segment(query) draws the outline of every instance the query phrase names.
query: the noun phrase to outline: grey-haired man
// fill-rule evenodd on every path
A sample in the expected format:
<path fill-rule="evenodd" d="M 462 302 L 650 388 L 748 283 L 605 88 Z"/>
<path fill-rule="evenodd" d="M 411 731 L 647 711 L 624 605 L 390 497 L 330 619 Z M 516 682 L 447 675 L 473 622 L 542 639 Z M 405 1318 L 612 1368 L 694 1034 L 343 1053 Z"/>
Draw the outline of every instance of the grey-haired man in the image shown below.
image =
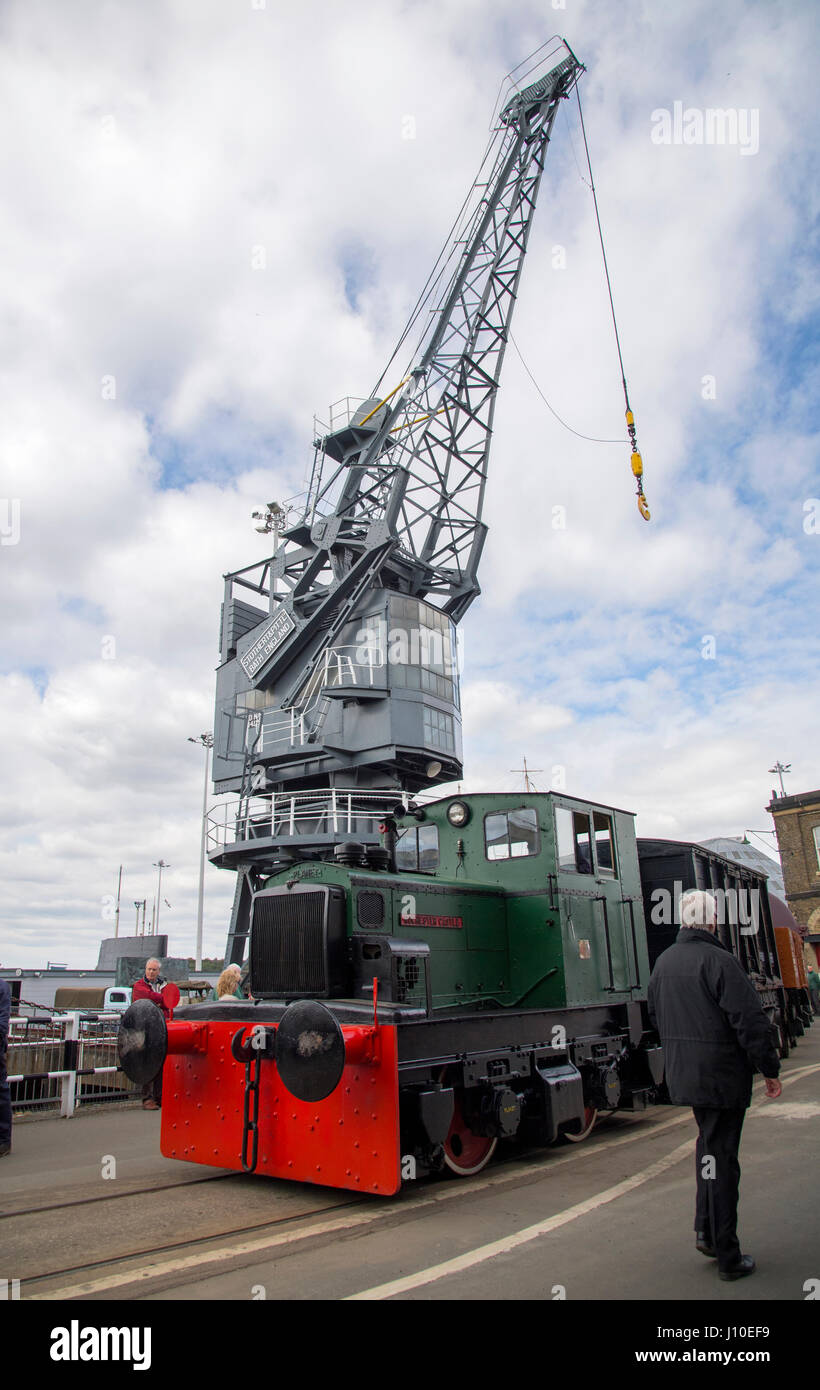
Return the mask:
<path fill-rule="evenodd" d="M 710 892 L 690 889 L 681 896 L 679 908 L 681 928 L 674 944 L 660 955 L 651 976 L 648 997 L 649 1012 L 663 1043 L 667 1087 L 673 1104 L 692 1105 L 699 1132 L 696 1153 L 696 1248 L 705 1255 L 717 1258 L 720 1279 L 735 1280 L 754 1273 L 756 1263 L 750 1255 L 742 1255 L 736 1234 L 740 1171 L 738 1151 L 745 1114 L 750 1102 L 755 1068 L 764 1075 L 767 1097 L 774 1099 L 781 1093 L 775 1031 L 763 1009 L 753 985 L 737 960 L 716 936 L 717 901 Z"/>

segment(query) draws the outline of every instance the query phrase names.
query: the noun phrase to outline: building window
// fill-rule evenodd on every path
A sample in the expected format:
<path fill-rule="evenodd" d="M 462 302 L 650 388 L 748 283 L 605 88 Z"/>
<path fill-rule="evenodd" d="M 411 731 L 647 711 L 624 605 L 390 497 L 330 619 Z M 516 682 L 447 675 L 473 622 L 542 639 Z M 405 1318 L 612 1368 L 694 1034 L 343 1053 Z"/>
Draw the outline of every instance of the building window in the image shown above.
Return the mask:
<path fill-rule="evenodd" d="M 813 834 L 815 850 L 817 861 L 817 872 L 820 872 L 820 825 L 813 827 Z"/>
<path fill-rule="evenodd" d="M 431 824 L 408 828 L 401 832 L 396 844 L 396 867 L 398 871 L 412 872 L 433 873 L 438 869 L 440 860 L 438 829 L 436 825 Z"/>
<path fill-rule="evenodd" d="M 490 860 L 499 860 L 537 855 L 539 851 L 537 817 L 535 810 L 531 808 L 521 808 L 514 811 L 487 814 L 484 819 L 486 857 Z"/>

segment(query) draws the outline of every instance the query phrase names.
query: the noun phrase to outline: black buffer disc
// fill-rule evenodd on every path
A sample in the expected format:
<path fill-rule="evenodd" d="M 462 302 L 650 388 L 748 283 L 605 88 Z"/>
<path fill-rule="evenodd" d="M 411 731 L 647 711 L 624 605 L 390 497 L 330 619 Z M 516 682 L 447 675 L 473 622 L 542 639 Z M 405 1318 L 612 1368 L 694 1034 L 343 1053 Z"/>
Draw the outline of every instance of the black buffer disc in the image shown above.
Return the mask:
<path fill-rule="evenodd" d="M 148 999 L 139 999 L 130 1005 L 123 1015 L 118 1033 L 117 1046 L 119 1061 L 123 1071 L 131 1081 L 144 1085 L 153 1080 L 163 1066 L 167 1051 L 167 1031 L 165 1019 L 161 1010 Z"/>
<path fill-rule="evenodd" d="M 326 1007 L 317 1001 L 304 1000 L 291 1003 L 284 1012 L 276 1034 L 276 1062 L 282 1082 L 297 1099 L 310 1102 L 323 1100 L 333 1092 L 341 1079 L 345 1063 L 344 1038 L 338 1022 Z"/>

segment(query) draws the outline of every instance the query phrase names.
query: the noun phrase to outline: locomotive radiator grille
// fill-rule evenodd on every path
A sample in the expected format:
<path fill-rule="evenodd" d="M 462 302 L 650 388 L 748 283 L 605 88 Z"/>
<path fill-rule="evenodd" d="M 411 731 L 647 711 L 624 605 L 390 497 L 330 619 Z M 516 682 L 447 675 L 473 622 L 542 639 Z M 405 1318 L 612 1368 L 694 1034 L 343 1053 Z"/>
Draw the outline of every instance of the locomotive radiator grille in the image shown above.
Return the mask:
<path fill-rule="evenodd" d="M 328 988 L 326 938 L 326 917 L 327 895 L 323 890 L 296 894 L 261 896 L 255 900 L 253 913 L 251 974 L 254 984 L 254 992 L 261 996 L 268 994 L 308 993 L 325 994 Z"/>

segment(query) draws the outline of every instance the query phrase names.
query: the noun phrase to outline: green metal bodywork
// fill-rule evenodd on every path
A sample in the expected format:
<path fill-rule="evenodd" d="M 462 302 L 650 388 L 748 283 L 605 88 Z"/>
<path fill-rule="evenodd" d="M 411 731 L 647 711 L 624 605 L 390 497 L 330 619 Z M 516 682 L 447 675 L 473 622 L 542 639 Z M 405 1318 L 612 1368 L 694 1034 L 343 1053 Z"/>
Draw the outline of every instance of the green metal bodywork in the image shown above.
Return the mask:
<path fill-rule="evenodd" d="M 440 858 L 436 872 L 379 872 L 318 861 L 291 866 L 286 873 L 289 881 L 335 884 L 346 889 L 349 935 L 390 933 L 403 941 L 424 941 L 430 946 L 433 1009 L 557 1009 L 645 999 L 649 969 L 633 813 L 554 793 L 449 796 L 424 806 L 423 824 L 437 826 Z M 589 873 L 559 865 L 555 809 L 564 807 L 570 812 L 608 817 L 614 833 L 615 869 L 607 873 L 595 855 Z M 485 842 L 485 816 L 527 810 L 535 813 L 537 832 L 536 852 L 503 859 L 488 859 Z M 363 927 L 359 923 L 358 895 L 376 891 L 385 897 L 384 925 Z M 469 808 L 468 824 L 455 829 L 446 812 L 456 800 Z M 397 821 L 399 833 L 419 823 L 410 814 Z"/>

